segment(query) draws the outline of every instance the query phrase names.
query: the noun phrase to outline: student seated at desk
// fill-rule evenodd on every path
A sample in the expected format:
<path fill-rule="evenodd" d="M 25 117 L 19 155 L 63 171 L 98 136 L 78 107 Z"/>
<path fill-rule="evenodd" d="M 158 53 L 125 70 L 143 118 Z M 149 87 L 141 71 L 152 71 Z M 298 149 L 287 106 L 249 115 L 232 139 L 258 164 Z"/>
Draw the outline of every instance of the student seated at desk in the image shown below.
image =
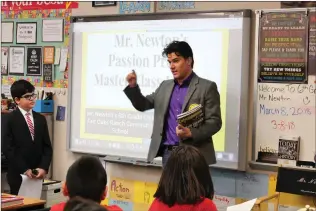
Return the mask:
<path fill-rule="evenodd" d="M 218 211 L 212 200 L 214 195 L 214 189 L 208 165 L 203 155 L 194 147 L 188 145 L 186 146 L 180 146 L 174 149 L 164 168 L 156 193 L 154 195 L 155 198 L 149 210 L 150 211 Z"/>
<path fill-rule="evenodd" d="M 100 204 L 102 200 L 104 200 L 106 196 L 107 190 L 107 176 L 106 172 L 99 159 L 95 157 L 89 156 L 83 156 L 74 162 L 69 168 L 66 176 L 66 180 L 63 189 L 63 194 L 71 199 L 75 197 L 81 197 L 85 199 L 91 200 L 95 202 Z M 64 202 L 52 206 L 50 211 L 63 211 L 66 203 Z M 104 206 L 109 211 L 122 211 L 122 209 L 115 205 L 110 206 Z"/>

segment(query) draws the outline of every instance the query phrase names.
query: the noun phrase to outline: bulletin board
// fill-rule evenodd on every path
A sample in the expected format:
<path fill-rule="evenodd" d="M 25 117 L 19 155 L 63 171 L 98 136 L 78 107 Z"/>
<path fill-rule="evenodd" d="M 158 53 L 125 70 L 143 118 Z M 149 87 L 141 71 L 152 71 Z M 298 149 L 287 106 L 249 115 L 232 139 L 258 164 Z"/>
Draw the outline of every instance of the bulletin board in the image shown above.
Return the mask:
<path fill-rule="evenodd" d="M 315 131 L 316 125 L 316 49 L 316 11 L 306 8 L 300 9 L 262 10 L 256 11 L 256 21 L 258 27 L 256 31 L 256 58 L 255 62 L 256 66 L 255 77 L 254 106 L 254 126 L 253 141 L 254 145 L 253 158 L 253 163 L 260 166 L 260 163 L 254 161 L 258 159 L 258 152 L 278 153 L 278 148 L 279 136 L 285 136 L 300 137 L 300 147 L 299 160 L 302 161 L 314 162 L 316 151 L 316 135 Z"/>
<path fill-rule="evenodd" d="M 42 58 L 43 60 L 44 47 L 53 47 L 55 52 L 58 49 L 68 49 L 69 41 L 69 35 L 70 19 L 72 8 L 64 9 L 53 9 L 64 6 L 62 5 L 42 5 L 43 9 L 38 8 L 34 7 L 35 1 L 32 8 L 28 5 L 24 5 L 25 9 L 18 10 L 13 8 L 12 10 L 2 10 L 1 14 L 2 16 L 2 22 L 13 22 L 13 43 L 2 43 L 2 47 L 24 47 L 25 56 L 24 61 L 24 74 L 11 74 L 9 68 L 9 63 L 7 73 L 2 73 L 1 77 L 2 81 L 2 85 L 11 85 L 15 81 L 21 79 L 25 79 L 31 82 L 34 86 L 39 87 L 43 87 L 68 88 L 68 67 L 69 53 L 64 50 L 64 55 L 66 55 L 66 64 L 62 66 L 64 67 L 62 71 L 61 67 L 61 63 L 52 65 L 52 81 L 49 82 L 43 81 L 44 73 L 43 61 L 41 61 L 41 74 L 35 75 L 31 75 L 27 74 L 27 47 L 42 47 Z M 56 42 L 43 42 L 42 38 L 43 20 L 60 20 L 63 19 L 63 40 Z M 23 44 L 17 43 L 17 23 L 32 23 L 36 24 L 36 44 Z M 8 2 L 4 4 L 13 4 Z M 70 4 L 76 4 L 74 1 Z M 10 57 L 9 59 L 8 64 L 10 61 Z M 55 54 L 54 57 L 55 60 Z"/>

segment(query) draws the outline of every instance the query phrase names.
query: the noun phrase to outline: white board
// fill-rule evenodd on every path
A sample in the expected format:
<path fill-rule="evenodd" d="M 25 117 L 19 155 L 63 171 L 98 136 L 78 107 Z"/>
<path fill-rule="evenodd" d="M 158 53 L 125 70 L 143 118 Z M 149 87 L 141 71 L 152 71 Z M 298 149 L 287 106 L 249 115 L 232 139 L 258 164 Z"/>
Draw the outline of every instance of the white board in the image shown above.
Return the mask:
<path fill-rule="evenodd" d="M 138 14 L 132 17 L 118 16 L 72 17 L 70 48 L 71 59 L 69 77 L 71 94 L 69 98 L 68 138 L 69 149 L 74 152 L 105 155 L 108 161 L 114 161 L 126 163 L 159 163 L 158 160 L 152 161 L 149 155 L 157 153 L 151 139 L 154 114 L 153 110 L 142 112 L 136 110 L 123 91 L 127 85 L 126 76 L 132 69 L 136 71 L 140 88 L 143 95 L 150 94 L 156 90 L 161 81 L 172 78 L 166 58 L 161 56 L 164 46 L 173 40 L 185 40 L 191 45 L 194 52 L 194 70 L 199 76 L 216 82 L 221 97 L 222 128 L 213 138 L 217 161 L 216 167 L 246 170 L 246 156 L 248 96 L 250 16 L 250 10 L 229 12 L 203 12 L 203 17 L 197 12 L 181 14 L 175 13 L 166 15 L 154 14 L 143 16 Z M 130 42 L 127 46 L 126 39 Z"/>
<path fill-rule="evenodd" d="M 301 141 L 300 144 L 300 150 L 299 161 L 310 161 L 314 162 L 314 158 L 316 151 L 316 91 L 316 77 L 313 62 L 313 57 L 308 46 L 313 44 L 312 40 L 306 40 L 305 51 L 307 55 L 307 59 L 309 63 L 305 64 L 308 68 L 308 79 L 306 85 L 298 81 L 291 83 L 276 83 L 272 79 L 272 83 L 256 83 L 254 95 L 254 131 L 253 136 L 254 146 L 253 159 L 257 160 L 259 151 L 277 153 L 278 149 L 279 136 L 299 136 Z M 256 32 L 256 54 L 255 61 L 256 65 L 255 76 L 255 80 L 258 81 L 258 76 L 259 68 L 262 63 L 259 62 L 260 45 L 264 45 L 262 41 L 268 33 L 260 33 L 260 24 L 264 25 L 272 21 L 269 18 L 273 17 L 277 19 L 282 16 L 273 16 L 273 14 L 305 14 L 304 18 L 308 20 L 313 18 L 309 14 L 307 8 L 290 8 L 292 9 L 262 10 L 256 11 L 256 25 L 258 26 Z M 307 26 L 306 38 L 312 33 L 310 21 L 307 21 L 308 27 Z M 295 58 L 290 54 L 284 54 L 283 58 Z M 275 53 L 282 59 L 282 54 Z M 285 36 L 290 37 L 294 35 L 289 34 Z M 270 13 L 270 17 L 264 15 Z M 290 60 L 295 64 L 296 60 Z M 284 53 L 284 48 L 280 48 Z M 269 54 L 272 59 L 273 54 Z M 267 59 L 268 56 L 263 54 Z M 264 30 L 268 30 L 266 26 Z M 274 30 L 269 27 L 269 30 Z M 277 30 L 281 30 L 279 27 Z"/>
<path fill-rule="evenodd" d="M 309 76 L 309 84 L 285 84 L 263 83 L 258 83 L 257 87 L 256 122 L 256 132 L 255 136 L 256 142 L 256 157 L 258 151 L 262 151 L 262 149 L 278 150 L 278 142 L 279 136 L 286 135 L 297 136 L 301 136 L 300 160 L 309 161 L 313 161 L 316 149 L 316 143 L 315 145 L 316 135 L 315 131 L 316 127 L 316 115 L 315 111 L 316 101 L 316 85 L 314 82 L 316 78 L 315 76 Z"/>

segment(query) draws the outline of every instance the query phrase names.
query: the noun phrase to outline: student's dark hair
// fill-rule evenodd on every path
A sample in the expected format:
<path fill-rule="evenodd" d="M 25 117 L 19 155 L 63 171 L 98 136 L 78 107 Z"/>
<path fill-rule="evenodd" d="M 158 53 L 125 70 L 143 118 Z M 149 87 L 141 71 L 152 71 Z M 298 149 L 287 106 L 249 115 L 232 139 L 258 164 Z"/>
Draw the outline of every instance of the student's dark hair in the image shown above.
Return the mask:
<path fill-rule="evenodd" d="M 154 197 L 161 201 L 170 207 L 176 204 L 197 204 L 205 198 L 213 199 L 214 193 L 214 189 L 212 179 L 210 174 L 209 167 L 203 155 L 195 147 L 189 146 L 180 146 L 174 149 L 165 166 L 160 179 L 159 184 Z"/>
<path fill-rule="evenodd" d="M 13 84 L 12 83 L 10 90 L 13 101 L 16 98 L 20 98 L 27 93 L 31 93 L 34 92 L 35 88 L 31 83 L 23 79 L 15 81 Z"/>
<path fill-rule="evenodd" d="M 70 198 L 77 196 L 79 196 L 83 198 L 92 200 L 99 203 L 101 202 L 101 197 L 105 190 L 107 182 L 107 176 L 106 172 L 99 159 L 95 157 L 91 156 L 83 156 L 77 160 L 69 167 L 66 178 L 66 184 L 68 192 Z"/>
<path fill-rule="evenodd" d="M 67 201 L 67 202 L 64 208 L 64 211 L 107 211 L 107 209 L 99 204 L 93 201 L 81 198 L 82 197 L 74 197 Z"/>
<path fill-rule="evenodd" d="M 183 41 L 173 41 L 165 47 L 162 53 L 163 56 L 167 56 L 169 54 L 174 53 L 178 56 L 181 56 L 186 59 L 191 58 L 192 60 L 191 66 L 193 69 L 194 63 L 193 52 L 190 46 L 187 42 Z"/>

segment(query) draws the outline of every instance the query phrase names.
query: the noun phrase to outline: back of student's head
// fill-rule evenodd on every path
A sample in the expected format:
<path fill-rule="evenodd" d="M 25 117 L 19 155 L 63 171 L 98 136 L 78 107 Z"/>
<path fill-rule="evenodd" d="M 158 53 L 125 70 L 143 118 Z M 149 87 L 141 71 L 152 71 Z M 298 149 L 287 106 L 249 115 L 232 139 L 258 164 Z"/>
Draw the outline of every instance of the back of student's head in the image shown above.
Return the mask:
<path fill-rule="evenodd" d="M 67 190 L 66 193 L 70 198 L 78 196 L 83 198 L 92 200 L 99 203 L 104 199 L 105 195 L 107 180 L 107 176 L 106 172 L 99 159 L 95 157 L 91 156 L 83 156 L 77 160 L 69 167 L 66 178 L 66 183 L 65 185 Z"/>
<path fill-rule="evenodd" d="M 82 197 L 73 197 L 75 198 L 71 198 L 66 204 L 64 208 L 64 211 L 107 211 L 105 208 L 93 201 L 81 198 Z"/>
<path fill-rule="evenodd" d="M 162 173 L 158 187 L 154 197 L 158 199 L 167 205 L 172 206 L 175 204 L 196 204 L 200 202 L 203 198 L 207 198 L 212 199 L 214 194 L 214 190 L 209 168 L 205 159 L 203 155 L 199 151 L 199 150 L 191 146 L 179 146 L 172 151 L 171 155 L 166 164 Z"/>
<path fill-rule="evenodd" d="M 28 93 L 33 93 L 35 89 L 35 87 L 29 82 L 25 80 L 21 79 L 16 81 L 12 84 L 10 89 L 11 95 L 13 100 L 15 100 L 15 98 L 20 98 L 24 95 Z"/>

